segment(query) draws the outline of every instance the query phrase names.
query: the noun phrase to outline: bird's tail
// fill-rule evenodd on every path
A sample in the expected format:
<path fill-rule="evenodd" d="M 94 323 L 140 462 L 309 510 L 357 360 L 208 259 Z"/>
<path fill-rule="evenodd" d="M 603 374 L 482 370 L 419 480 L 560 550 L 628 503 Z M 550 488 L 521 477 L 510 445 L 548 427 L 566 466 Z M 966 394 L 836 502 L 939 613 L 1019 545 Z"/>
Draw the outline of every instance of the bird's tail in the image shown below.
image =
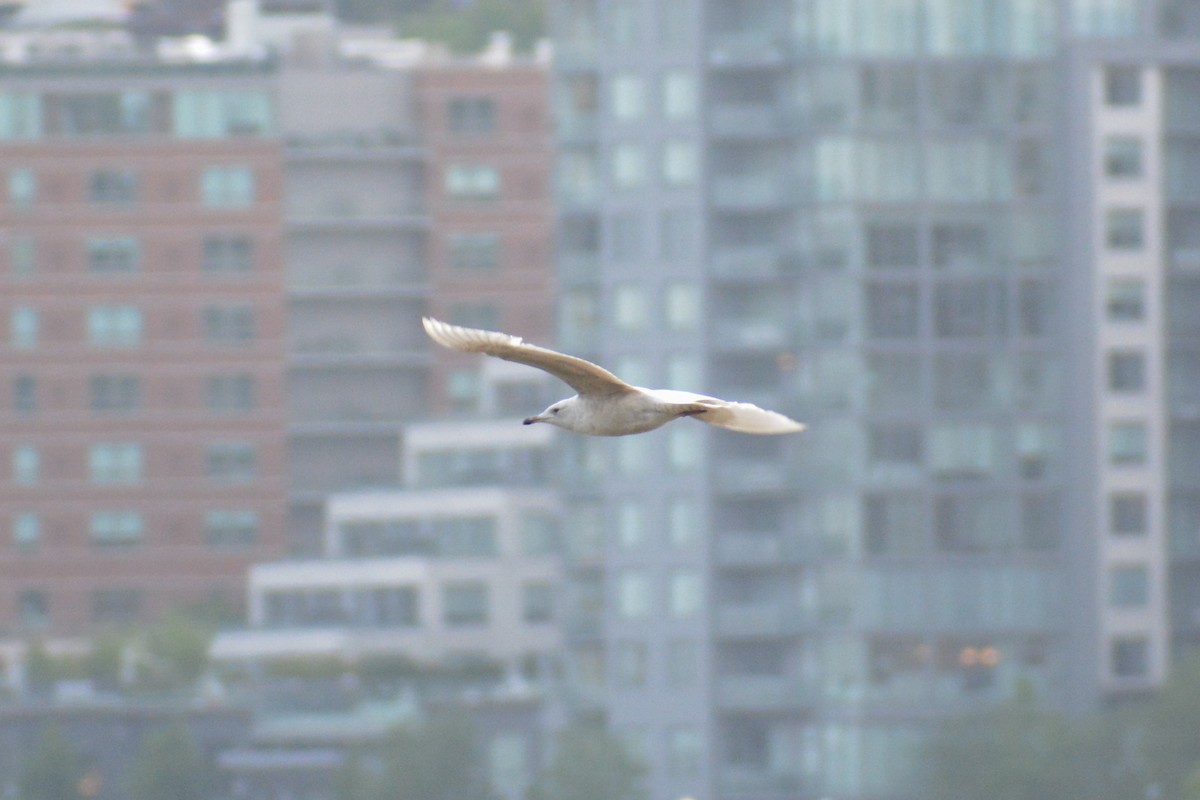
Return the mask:
<path fill-rule="evenodd" d="M 717 427 L 743 433 L 766 435 L 773 435 L 799 432 L 805 430 L 807 426 L 780 413 L 763 409 L 750 403 L 717 401 L 709 402 L 700 401 L 689 404 L 681 413 Z"/>

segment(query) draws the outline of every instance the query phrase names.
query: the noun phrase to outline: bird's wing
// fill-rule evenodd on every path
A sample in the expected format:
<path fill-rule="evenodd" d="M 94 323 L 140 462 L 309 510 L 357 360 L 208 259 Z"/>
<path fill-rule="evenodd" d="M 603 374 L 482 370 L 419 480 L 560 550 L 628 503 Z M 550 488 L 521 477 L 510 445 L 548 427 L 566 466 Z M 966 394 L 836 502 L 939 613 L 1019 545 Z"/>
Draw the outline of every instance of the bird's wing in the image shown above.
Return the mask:
<path fill-rule="evenodd" d="M 498 332 L 460 327 L 426 317 L 422 321 L 426 332 L 437 343 L 448 348 L 465 352 L 480 353 L 539 368 L 562 380 L 582 395 L 602 396 L 636 392 L 636 389 L 601 367 L 586 360 L 523 342 L 521 338 Z"/>
<path fill-rule="evenodd" d="M 763 409 L 751 403 L 726 401 L 689 392 L 670 390 L 651 390 L 650 394 L 664 404 L 679 407 L 680 412 L 717 427 L 744 433 L 768 435 L 790 433 L 803 431 L 807 426 L 780 413 Z"/>

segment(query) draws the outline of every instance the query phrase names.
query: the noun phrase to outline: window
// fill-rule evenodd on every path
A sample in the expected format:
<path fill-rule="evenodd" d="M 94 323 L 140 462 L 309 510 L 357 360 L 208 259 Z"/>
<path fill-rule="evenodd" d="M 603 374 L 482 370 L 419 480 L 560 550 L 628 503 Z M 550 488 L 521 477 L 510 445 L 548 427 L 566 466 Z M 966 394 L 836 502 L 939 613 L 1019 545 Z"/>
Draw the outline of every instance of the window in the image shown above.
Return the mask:
<path fill-rule="evenodd" d="M 138 271 L 140 267 L 140 242 L 134 237 L 95 237 L 89 239 L 86 246 L 89 271 L 96 273 L 129 273 Z"/>
<path fill-rule="evenodd" d="M 525 583 L 522 589 L 522 620 L 529 624 L 545 624 L 553 621 L 553 604 L 554 596 L 553 588 L 550 584 L 541 582 Z"/>
<path fill-rule="evenodd" d="M 1144 536 L 1148 529 L 1148 505 L 1146 495 L 1140 493 L 1125 492 L 1109 495 L 1109 527 L 1112 534 L 1122 536 Z"/>
<path fill-rule="evenodd" d="M 678 332 L 686 332 L 695 330 L 700 321 L 701 307 L 701 293 L 698 285 L 689 282 L 685 283 L 679 282 L 668 284 L 665 290 L 665 317 L 668 328 Z"/>
<path fill-rule="evenodd" d="M 670 187 L 686 187 L 694 184 L 697 178 L 699 167 L 696 147 L 693 142 L 682 140 L 669 140 L 664 145 L 662 166 L 664 183 Z"/>
<path fill-rule="evenodd" d="M 922 459 L 922 439 L 920 427 L 916 425 L 900 424 L 875 424 L 870 430 L 868 440 L 870 461 L 880 465 L 896 465 L 919 466 Z"/>
<path fill-rule="evenodd" d="M 934 326 L 938 337 L 948 338 L 1004 335 L 1007 328 L 1007 297 L 1005 283 L 997 280 L 977 280 L 968 282 L 943 283 L 935 288 Z"/>
<path fill-rule="evenodd" d="M 976 223 L 946 223 L 934 225 L 931 230 L 931 254 L 934 267 L 961 272 L 973 272 L 981 270 L 991 263 L 988 230 L 984 225 Z"/>
<path fill-rule="evenodd" d="M 130 205 L 138 201 L 138 181 L 136 172 L 128 169 L 103 169 L 92 172 L 88 181 L 88 198 L 90 203 L 102 205 Z"/>
<path fill-rule="evenodd" d="M 702 445 L 701 438 L 702 429 L 697 426 L 677 426 L 667 430 L 667 463 L 672 472 L 685 472 L 697 470 L 703 460 L 701 454 Z"/>
<path fill-rule="evenodd" d="M 645 94 L 644 83 L 641 77 L 635 74 L 619 73 L 612 78 L 612 114 L 615 119 L 623 121 L 631 121 L 639 119 L 643 116 L 645 109 Z"/>
<path fill-rule="evenodd" d="M 616 509 L 616 539 L 622 549 L 631 550 L 639 548 L 645 543 L 646 533 L 643 505 L 639 501 L 627 499 L 619 502 Z"/>
<path fill-rule="evenodd" d="M 8 200 L 11 207 L 15 210 L 25 210 L 30 208 L 35 202 L 37 195 L 37 176 L 31 169 L 12 169 L 8 175 Z"/>
<path fill-rule="evenodd" d="M 1131 137 L 1108 137 L 1104 143 L 1104 172 L 1107 177 L 1123 179 L 1142 177 L 1143 172 L 1143 152 L 1141 139 Z"/>
<path fill-rule="evenodd" d="M 689 120 L 695 117 L 697 108 L 697 88 L 695 74 L 689 70 L 679 69 L 670 69 L 663 75 L 663 111 L 666 119 L 680 121 Z"/>
<path fill-rule="evenodd" d="M 37 411 L 38 403 L 37 381 L 35 377 L 27 375 L 19 375 L 14 378 L 12 386 L 12 402 L 14 410 L 20 413 L 29 414 Z"/>
<path fill-rule="evenodd" d="M 646 162 L 644 149 L 640 144 L 629 142 L 615 144 L 612 151 L 612 181 L 614 186 L 619 189 L 632 189 L 641 187 L 645 183 L 646 175 Z"/>
<path fill-rule="evenodd" d="M 912 338 L 918 334 L 919 317 L 918 288 L 914 285 L 908 284 L 878 284 L 867 287 L 867 311 L 869 335 L 874 338 Z"/>
<path fill-rule="evenodd" d="M 208 410 L 218 413 L 243 413 L 256 409 L 256 386 L 254 376 L 250 374 L 221 374 L 207 377 L 206 383 L 205 402 Z"/>
<path fill-rule="evenodd" d="M 88 339 L 90 344 L 97 347 L 114 348 L 124 348 L 137 346 L 141 342 L 143 322 L 140 310 L 136 306 L 122 305 L 118 306 L 97 306 L 89 309 L 87 321 Z"/>
<path fill-rule="evenodd" d="M 1145 283 L 1138 279 L 1118 279 L 1108 281 L 1106 303 L 1108 320 L 1131 322 L 1142 321 L 1145 316 Z"/>
<path fill-rule="evenodd" d="M 254 242 L 250 237 L 239 235 L 205 236 L 202 247 L 202 269 L 209 273 L 242 273 L 251 271 L 254 266 Z"/>
<path fill-rule="evenodd" d="M 92 595 L 92 619 L 95 624 L 124 626 L 135 623 L 140 616 L 142 605 L 142 594 L 140 590 L 127 588 L 96 589 Z"/>
<path fill-rule="evenodd" d="M 614 318 L 616 327 L 622 330 L 631 331 L 643 329 L 649 322 L 649 302 L 645 288 L 641 285 L 629 284 L 623 284 L 616 287 L 614 291 Z"/>
<path fill-rule="evenodd" d="M 464 234 L 451 234 L 447 236 L 447 248 L 450 265 L 456 270 L 471 271 L 491 271 L 497 269 L 500 263 L 500 236 L 493 232 L 483 232 Z"/>
<path fill-rule="evenodd" d="M 150 131 L 150 96 L 146 91 L 130 91 L 58 95 L 61 132 L 69 136 L 110 135 L 144 133 Z"/>
<path fill-rule="evenodd" d="M 1141 250 L 1144 245 L 1144 215 L 1142 209 L 1111 209 L 1106 213 L 1105 235 L 1107 249 L 1121 251 Z"/>
<path fill-rule="evenodd" d="M 213 510 L 206 513 L 205 520 L 205 541 L 208 546 L 216 548 L 245 548 L 254 546 L 258 542 L 260 527 L 260 519 L 258 513 L 250 510 Z"/>
<path fill-rule="evenodd" d="M 41 134 L 42 111 L 41 104 L 42 97 L 39 93 L 17 92 L 0 92 L 0 140 L 31 139 L 38 138 Z"/>
<path fill-rule="evenodd" d="M 486 135 L 494 132 L 496 125 L 496 110 L 494 101 L 487 97 L 457 97 L 449 100 L 447 104 L 447 123 L 450 131 L 457 134 Z"/>
<path fill-rule="evenodd" d="M 174 133 L 181 138 L 224 138 L 234 136 L 261 135 L 270 133 L 273 127 L 271 98 L 266 90 L 231 90 L 209 89 L 203 90 L 176 91 L 173 95 L 172 122 Z"/>
<path fill-rule="evenodd" d="M 557 521 L 551 514 L 539 512 L 529 512 L 521 515 L 520 541 L 521 553 L 527 556 L 544 556 L 557 554 L 560 550 L 561 545 Z"/>
<path fill-rule="evenodd" d="M 203 169 L 200 178 L 201 205 L 211 208 L 244 208 L 253 204 L 256 198 L 255 175 L 249 167 L 241 166 L 213 166 Z"/>
<path fill-rule="evenodd" d="M 1109 353 L 1107 361 L 1108 385 L 1109 390 L 1116 393 L 1136 393 L 1144 391 L 1146 378 L 1145 373 L 1145 358 L 1143 353 L 1134 351 L 1114 351 Z"/>
<path fill-rule="evenodd" d="M 700 609 L 703 597 L 702 588 L 702 582 L 700 576 L 695 570 L 685 569 L 678 569 L 671 572 L 668 585 L 668 612 L 671 617 L 678 619 L 694 617 Z"/>
<path fill-rule="evenodd" d="M 622 572 L 617 576 L 616 593 L 616 608 L 619 615 L 626 619 L 642 619 L 648 616 L 651 607 L 650 586 L 650 580 L 646 573 L 640 570 L 629 569 Z"/>
<path fill-rule="evenodd" d="M 36 485 L 40 478 L 40 452 L 36 445 L 18 445 L 13 448 L 11 456 L 12 479 L 14 484 L 24 486 Z"/>
<path fill-rule="evenodd" d="M 500 197 L 500 174 L 495 167 L 484 165 L 475 165 L 455 164 L 447 167 L 444 177 L 445 191 L 450 199 L 458 201 L 494 201 Z"/>
<path fill-rule="evenodd" d="M 455 303 L 450 307 L 448 315 L 451 323 L 462 326 L 490 330 L 498 330 L 502 329 L 500 311 L 498 306 L 485 303 Z"/>
<path fill-rule="evenodd" d="M 251 481 L 256 477 L 257 472 L 255 448 L 253 444 L 244 442 L 221 442 L 208 445 L 205 452 L 205 474 L 210 479 L 234 483 L 241 483 Z"/>
<path fill-rule="evenodd" d="M 1104 76 L 1105 103 L 1110 106 L 1135 106 L 1140 104 L 1142 88 L 1141 68 L 1136 66 L 1110 66 L 1105 69 Z"/>
<path fill-rule="evenodd" d="M 693 685 L 697 677 L 699 660 L 697 643 L 691 639 L 674 639 L 667 642 L 665 661 L 665 671 L 668 685 L 672 687 L 685 687 Z"/>
<path fill-rule="evenodd" d="M 139 410 L 141 403 L 141 382 L 137 375 L 116 374 L 114 375 L 94 375 L 89 380 L 90 399 L 89 406 L 94 412 L 129 412 Z"/>
<path fill-rule="evenodd" d="M 139 513 L 130 511 L 103 511 L 93 513 L 90 518 L 90 534 L 93 544 L 102 547 L 125 547 L 134 546 L 141 543 L 144 534 L 142 517 Z"/>
<path fill-rule="evenodd" d="M 1146 464 L 1148 444 L 1148 432 L 1146 424 L 1141 422 L 1117 422 L 1111 424 L 1109 428 L 1109 463 L 1115 466 L 1129 466 Z"/>
<path fill-rule="evenodd" d="M 1146 606 L 1149 600 L 1149 576 L 1147 568 L 1141 565 L 1124 565 L 1114 567 L 1110 570 L 1109 579 L 1109 602 L 1112 607 L 1119 608 L 1140 608 Z"/>
<path fill-rule="evenodd" d="M 255 309 L 248 305 L 231 305 L 229 306 L 208 306 L 203 309 L 203 327 L 206 341 L 211 344 L 244 344 L 253 340 L 256 336 Z"/>
<path fill-rule="evenodd" d="M 25 629 L 39 628 L 47 625 L 49 621 L 49 600 L 45 591 L 37 589 L 29 589 L 21 592 L 18 598 L 18 614 L 21 626 Z"/>
<path fill-rule="evenodd" d="M 617 684 L 624 687 L 640 687 L 646 685 L 648 653 L 646 643 L 637 641 L 620 641 L 615 643 L 614 652 L 614 678 Z"/>
<path fill-rule="evenodd" d="M 10 274 L 15 278 L 30 278 L 37 274 L 37 249 L 35 239 L 31 236 L 23 234 L 14 234 L 9 237 L 9 266 Z"/>
<path fill-rule="evenodd" d="M 667 512 L 667 535 L 669 544 L 676 550 L 685 550 L 691 548 L 698 540 L 698 524 L 695 504 L 691 500 L 684 498 L 675 498 L 669 502 Z"/>
<path fill-rule="evenodd" d="M 702 738 L 695 725 L 670 725 L 667 730 L 667 769 L 671 775 L 680 778 L 691 778 L 700 775 L 702 760 Z"/>
<path fill-rule="evenodd" d="M 443 621 L 447 626 L 462 626 L 483 625 L 487 623 L 489 615 L 487 586 L 481 582 L 458 582 L 445 584 L 442 589 Z"/>
<path fill-rule="evenodd" d="M 1143 678 L 1147 676 L 1149 669 L 1149 654 L 1148 641 L 1145 636 L 1115 638 L 1112 642 L 1110 651 L 1111 669 L 1114 678 Z"/>
<path fill-rule="evenodd" d="M 659 242 L 659 256 L 665 260 L 681 260 L 693 257 L 695 251 L 694 214 L 689 208 L 673 208 L 662 211 L 660 219 Z"/>
<path fill-rule="evenodd" d="M 916 266 L 919 260 L 918 239 L 915 224 L 879 224 L 867 225 L 866 232 L 867 262 L 872 268 L 908 268 Z"/>
<path fill-rule="evenodd" d="M 643 249 L 643 214 L 639 211 L 622 211 L 612 215 L 607 226 L 610 252 L 614 260 L 626 263 L 632 262 L 642 257 Z"/>
<path fill-rule="evenodd" d="M 12 538 L 13 546 L 18 550 L 24 552 L 31 552 L 37 550 L 40 545 L 41 537 L 41 528 L 39 514 L 32 512 L 20 512 L 14 515 L 12 522 Z"/>
<path fill-rule="evenodd" d="M 436 520 L 433 525 L 438 555 L 449 558 L 492 558 L 497 556 L 499 551 L 496 521 L 494 517 L 453 517 Z"/>
<path fill-rule="evenodd" d="M 31 349 L 37 346 L 39 327 L 39 315 L 37 309 L 25 306 L 18 306 L 12 310 L 10 318 L 10 345 L 16 349 Z"/>
<path fill-rule="evenodd" d="M 142 453 L 140 445 L 136 443 L 100 443 L 91 445 L 89 449 L 89 479 L 95 484 L 136 484 L 142 479 Z"/>

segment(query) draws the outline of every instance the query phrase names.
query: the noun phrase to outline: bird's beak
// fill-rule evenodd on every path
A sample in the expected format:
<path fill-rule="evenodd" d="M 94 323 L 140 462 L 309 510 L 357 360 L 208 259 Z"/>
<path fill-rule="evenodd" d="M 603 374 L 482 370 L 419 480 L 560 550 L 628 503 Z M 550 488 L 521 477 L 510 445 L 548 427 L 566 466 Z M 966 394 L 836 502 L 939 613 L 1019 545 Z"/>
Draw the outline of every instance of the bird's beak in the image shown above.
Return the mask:
<path fill-rule="evenodd" d="M 535 423 L 544 421 L 545 417 L 542 415 L 537 415 L 530 417 L 523 420 L 523 425 L 531 425 Z"/>

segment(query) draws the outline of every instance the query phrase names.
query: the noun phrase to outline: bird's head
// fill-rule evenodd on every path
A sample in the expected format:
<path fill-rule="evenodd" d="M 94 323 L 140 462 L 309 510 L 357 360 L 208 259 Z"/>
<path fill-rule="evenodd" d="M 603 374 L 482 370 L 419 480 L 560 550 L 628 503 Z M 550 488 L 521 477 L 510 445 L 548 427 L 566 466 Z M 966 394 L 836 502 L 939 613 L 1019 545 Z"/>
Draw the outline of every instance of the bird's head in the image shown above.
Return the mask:
<path fill-rule="evenodd" d="M 526 425 L 543 422 L 570 430 L 572 429 L 578 412 L 577 397 L 571 397 L 552 404 L 539 414 L 527 418 L 522 422 Z"/>

